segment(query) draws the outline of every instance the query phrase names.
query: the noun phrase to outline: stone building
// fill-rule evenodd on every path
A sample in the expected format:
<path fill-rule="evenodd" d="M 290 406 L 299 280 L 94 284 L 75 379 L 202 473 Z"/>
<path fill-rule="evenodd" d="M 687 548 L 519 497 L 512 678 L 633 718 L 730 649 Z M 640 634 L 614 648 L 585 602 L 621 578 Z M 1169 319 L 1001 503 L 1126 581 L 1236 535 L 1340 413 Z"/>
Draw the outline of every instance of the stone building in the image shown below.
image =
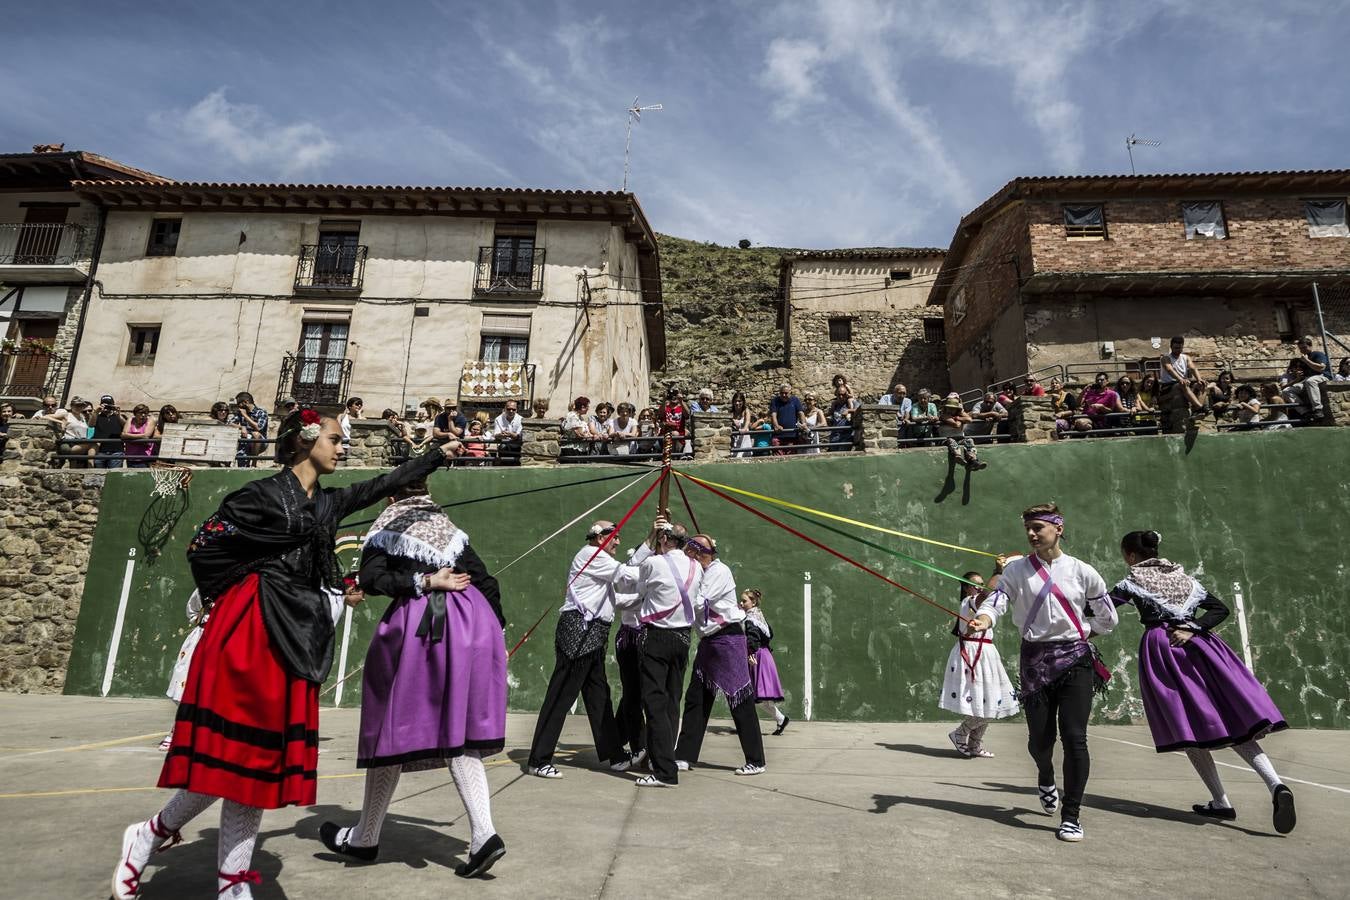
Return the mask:
<path fill-rule="evenodd" d="M 62 395 L 66 388 L 68 365 L 76 340 L 84 297 L 93 273 L 92 257 L 99 242 L 102 219 L 96 206 L 73 192 L 71 182 L 76 179 L 112 178 L 144 182 L 164 181 L 158 176 L 85 151 L 64 151 L 63 145 L 38 145 L 29 153 L 0 154 L 0 335 L 5 340 L 0 353 L 0 397 L 24 411 L 35 408 L 43 394 Z"/>
<path fill-rule="evenodd" d="M 1038 177 L 1015 179 L 961 220 L 929 304 L 944 308 L 948 356 L 953 384 L 967 390 L 1040 370 L 1045 377 L 1065 366 L 1076 379 L 1098 369 L 1121 370 L 1164 352 L 1172 334 L 1185 335 L 1189 353 L 1212 366 L 1233 365 L 1252 374 L 1284 367 L 1295 335 L 1319 331 L 1312 300 L 1312 284 L 1333 292 L 1350 276 L 1350 235 L 1345 218 L 1350 170 L 1171 175 Z M 1328 331 L 1344 330 L 1344 311 L 1328 309 Z"/>
<path fill-rule="evenodd" d="M 387 407 L 403 410 L 429 396 L 458 398 L 466 407 L 490 407 L 509 399 L 544 401 L 559 416 L 574 395 L 645 399 L 650 369 L 664 361 L 664 339 L 658 254 L 653 233 L 632 193 L 424 187 L 356 187 L 286 184 L 143 183 L 85 180 L 75 184 L 82 199 L 107 209 L 106 235 L 72 383 L 76 391 L 114 394 L 124 407 L 139 401 L 199 410 L 246 389 L 266 408 L 286 394 L 326 407 L 360 395 L 368 417 Z"/>
<path fill-rule="evenodd" d="M 798 252 L 785 255 L 780 263 L 781 315 L 786 359 L 797 387 L 828 392 L 834 374 L 845 373 L 858 396 L 874 399 L 887 392 L 895 379 L 905 382 L 913 394 L 922 386 L 945 392 L 947 383 L 943 317 L 927 302 L 946 251 L 936 248 L 862 248 Z"/>

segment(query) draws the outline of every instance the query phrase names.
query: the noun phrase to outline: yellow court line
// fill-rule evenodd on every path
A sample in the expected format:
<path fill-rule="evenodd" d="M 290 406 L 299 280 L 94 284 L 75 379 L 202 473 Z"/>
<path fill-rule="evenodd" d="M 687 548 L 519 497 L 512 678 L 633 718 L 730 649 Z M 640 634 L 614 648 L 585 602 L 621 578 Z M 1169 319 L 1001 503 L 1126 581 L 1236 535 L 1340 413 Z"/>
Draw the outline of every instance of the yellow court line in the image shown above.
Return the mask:
<path fill-rule="evenodd" d="M 790 509 L 871 530 L 946 548 L 993 558 L 997 558 L 998 554 L 936 540 L 852 519 L 738 488 L 707 480 L 676 470 L 676 475 L 701 484 L 739 494 Z"/>
<path fill-rule="evenodd" d="M 70 752 L 98 749 L 124 744 L 156 737 L 161 737 L 166 733 L 162 730 L 152 733 L 102 741 L 67 747 L 52 748 L 5 756 L 0 756 L 0 761 L 22 758 L 34 755 L 53 753 Z"/>
<path fill-rule="evenodd" d="M 162 790 L 156 785 L 132 787 L 90 788 L 32 792 L 8 793 L 0 794 L 0 800 L 9 799 L 26 799 L 133 792 Z M 364 777 L 364 772 L 321 775 L 317 776 L 319 780 L 329 780 L 359 778 Z M 520 764 L 513 760 L 505 759 L 486 763 L 485 768 Z M 561 757 L 574 753 L 576 751 L 561 751 L 554 756 Z M 117 743 L 125 742 L 131 739 L 120 739 Z"/>

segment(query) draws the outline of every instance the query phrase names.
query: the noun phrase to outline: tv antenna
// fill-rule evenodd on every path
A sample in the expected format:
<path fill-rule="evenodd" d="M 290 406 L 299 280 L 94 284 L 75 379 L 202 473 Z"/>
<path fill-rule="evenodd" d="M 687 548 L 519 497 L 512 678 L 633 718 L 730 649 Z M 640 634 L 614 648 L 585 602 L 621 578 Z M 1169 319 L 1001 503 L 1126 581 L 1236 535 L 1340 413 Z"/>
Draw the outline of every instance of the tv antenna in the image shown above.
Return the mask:
<path fill-rule="evenodd" d="M 1132 175 L 1137 174 L 1135 168 L 1132 152 L 1133 146 L 1137 145 L 1149 147 L 1160 147 L 1161 141 L 1139 138 L 1132 133 L 1125 141 L 1130 162 Z"/>
<path fill-rule="evenodd" d="M 643 106 L 638 106 L 638 97 L 635 96 L 633 103 L 628 109 L 625 149 L 625 154 L 623 184 L 622 190 L 626 192 L 630 167 L 629 162 L 632 129 L 635 121 L 640 123 L 642 112 L 647 111 L 658 111 L 664 109 L 662 104 Z"/>

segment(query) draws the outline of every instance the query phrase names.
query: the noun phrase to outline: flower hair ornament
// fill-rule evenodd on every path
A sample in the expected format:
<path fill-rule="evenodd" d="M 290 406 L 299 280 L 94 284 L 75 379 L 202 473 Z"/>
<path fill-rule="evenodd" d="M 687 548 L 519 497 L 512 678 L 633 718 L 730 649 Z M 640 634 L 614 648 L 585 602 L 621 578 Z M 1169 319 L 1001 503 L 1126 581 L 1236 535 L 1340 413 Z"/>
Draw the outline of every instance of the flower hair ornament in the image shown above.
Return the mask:
<path fill-rule="evenodd" d="M 298 430 L 299 437 L 306 442 L 313 442 L 317 440 L 321 432 L 321 416 L 316 410 L 306 408 L 300 411 L 301 426 Z"/>

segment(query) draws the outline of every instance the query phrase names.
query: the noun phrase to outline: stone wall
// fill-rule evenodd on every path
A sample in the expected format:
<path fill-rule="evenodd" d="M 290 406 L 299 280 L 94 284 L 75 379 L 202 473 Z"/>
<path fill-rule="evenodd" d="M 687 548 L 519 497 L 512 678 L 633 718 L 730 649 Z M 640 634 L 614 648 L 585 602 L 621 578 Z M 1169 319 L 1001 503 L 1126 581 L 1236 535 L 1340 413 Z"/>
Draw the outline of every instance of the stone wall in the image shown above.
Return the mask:
<path fill-rule="evenodd" d="M 0 691 L 60 692 L 64 684 L 105 477 L 102 473 L 57 471 L 44 468 L 19 467 L 6 450 L 5 468 L 0 474 L 0 522 L 4 526 L 0 544 Z"/>
<path fill-rule="evenodd" d="M 933 306 L 882 311 L 868 310 L 793 310 L 791 320 L 792 373 L 789 379 L 799 393 L 808 390 L 815 391 L 822 406 L 828 405 L 831 396 L 831 379 L 837 372 L 847 375 L 856 397 L 866 400 L 875 400 L 887 392 L 896 380 L 905 383 L 913 396 L 924 386 L 936 393 L 945 393 L 949 388 L 945 341 L 926 341 L 924 319 L 941 319 L 941 311 Z M 836 318 L 851 319 L 851 340 L 846 342 L 830 341 L 829 321 Z"/>

